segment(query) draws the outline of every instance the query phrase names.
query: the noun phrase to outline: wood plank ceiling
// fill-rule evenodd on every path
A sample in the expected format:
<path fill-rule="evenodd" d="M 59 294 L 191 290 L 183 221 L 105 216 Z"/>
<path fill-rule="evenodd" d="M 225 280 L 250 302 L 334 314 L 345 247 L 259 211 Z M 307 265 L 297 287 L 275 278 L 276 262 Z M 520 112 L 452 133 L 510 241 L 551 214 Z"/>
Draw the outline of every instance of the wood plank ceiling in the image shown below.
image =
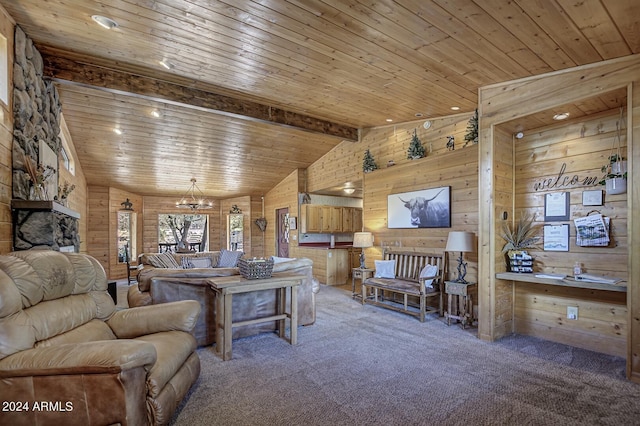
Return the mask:
<path fill-rule="evenodd" d="M 640 53 L 640 3 L 636 0 L 309 0 L 104 0 L 0 0 L 1 4 L 43 53 L 47 74 L 57 82 L 63 106 L 63 112 L 89 184 L 113 186 L 144 195 L 180 195 L 194 176 L 205 195 L 221 198 L 263 194 L 297 168 L 305 168 L 344 139 L 356 139 L 357 129 L 398 122 L 449 115 L 452 105 L 470 113 L 477 105 L 477 87 L 499 82 Z M 92 22 L 91 15 L 104 15 L 118 22 L 118 27 L 106 31 Z M 610 97 L 594 103 L 611 105 Z M 160 60 L 169 64 L 170 70 L 160 66 Z M 124 132 L 120 136 L 113 132 L 115 126 Z"/>

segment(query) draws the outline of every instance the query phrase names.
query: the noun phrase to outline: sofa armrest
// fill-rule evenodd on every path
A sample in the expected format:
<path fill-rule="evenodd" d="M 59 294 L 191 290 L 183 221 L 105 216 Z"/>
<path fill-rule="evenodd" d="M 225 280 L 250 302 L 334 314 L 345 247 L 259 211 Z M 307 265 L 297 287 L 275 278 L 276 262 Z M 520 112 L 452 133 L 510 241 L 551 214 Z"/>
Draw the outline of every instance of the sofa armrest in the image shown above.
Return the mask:
<path fill-rule="evenodd" d="M 0 360 L 0 378 L 7 377 L 54 375 L 84 374 L 99 373 L 111 373 L 141 367 L 148 370 L 156 363 L 157 354 L 154 346 L 147 342 L 132 340 L 105 340 L 75 344 L 66 344 L 44 347 L 38 347 L 22 351 Z"/>
<path fill-rule="evenodd" d="M 122 339 L 133 338 L 149 334 L 166 331 L 178 331 L 191 332 L 197 320 L 200 310 L 200 306 L 198 302 L 193 300 L 185 300 L 155 305 L 138 307 L 117 311 L 107 322 L 116 336 Z"/>

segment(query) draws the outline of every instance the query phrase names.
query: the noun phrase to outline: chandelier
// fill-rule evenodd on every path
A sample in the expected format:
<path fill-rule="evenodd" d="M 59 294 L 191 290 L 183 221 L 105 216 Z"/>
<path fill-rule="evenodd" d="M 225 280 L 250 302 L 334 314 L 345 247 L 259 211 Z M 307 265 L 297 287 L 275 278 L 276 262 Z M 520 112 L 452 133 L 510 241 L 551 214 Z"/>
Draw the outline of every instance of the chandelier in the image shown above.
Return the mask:
<path fill-rule="evenodd" d="M 192 177 L 191 182 L 192 182 L 191 186 L 178 202 L 176 202 L 176 208 L 187 208 L 193 210 L 208 209 L 212 208 L 213 204 L 211 201 L 206 201 L 204 195 L 201 191 L 196 184 L 196 179 Z"/>

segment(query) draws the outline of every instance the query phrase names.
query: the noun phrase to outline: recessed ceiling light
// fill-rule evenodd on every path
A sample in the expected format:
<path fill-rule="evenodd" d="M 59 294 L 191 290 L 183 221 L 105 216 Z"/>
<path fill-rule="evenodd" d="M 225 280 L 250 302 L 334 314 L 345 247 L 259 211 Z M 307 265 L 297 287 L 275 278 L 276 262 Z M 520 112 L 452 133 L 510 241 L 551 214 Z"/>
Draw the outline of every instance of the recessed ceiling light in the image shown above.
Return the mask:
<path fill-rule="evenodd" d="M 94 21 L 102 27 L 109 30 L 118 27 L 118 23 L 114 20 L 110 18 L 104 16 L 98 15 L 93 15 L 92 18 Z"/>
<path fill-rule="evenodd" d="M 570 114 L 567 112 L 563 112 L 565 113 L 559 113 L 554 115 L 553 118 L 555 120 L 563 120 L 568 118 Z"/>
<path fill-rule="evenodd" d="M 423 113 L 417 112 L 419 113 L 415 113 L 415 117 L 423 117 Z"/>
<path fill-rule="evenodd" d="M 123 135 L 121 134 L 123 133 L 121 129 L 117 128 L 115 128 L 113 129 L 114 133 L 115 133 L 119 135 Z"/>
<path fill-rule="evenodd" d="M 164 60 L 159 61 L 159 64 L 163 66 L 165 68 L 169 70 L 174 68 L 174 65 L 167 60 L 166 59 L 162 59 Z"/>
<path fill-rule="evenodd" d="M 393 122 L 393 119 L 388 118 L 387 120 L 386 118 L 386 122 Z"/>
<path fill-rule="evenodd" d="M 156 110 L 152 110 L 154 111 L 151 111 L 151 115 L 155 118 L 159 118 L 160 117 L 160 113 Z"/>
<path fill-rule="evenodd" d="M 460 107 L 458 106 L 452 106 L 450 109 L 454 111 L 456 111 L 460 110 Z"/>
<path fill-rule="evenodd" d="M 524 133 L 523 132 L 519 132 L 515 134 L 515 137 L 518 139 L 520 139 L 524 137 Z"/>
<path fill-rule="evenodd" d="M 345 193 L 350 195 L 354 193 L 355 192 L 355 188 L 349 187 L 345 187 L 347 188 L 343 188 L 343 190 Z"/>

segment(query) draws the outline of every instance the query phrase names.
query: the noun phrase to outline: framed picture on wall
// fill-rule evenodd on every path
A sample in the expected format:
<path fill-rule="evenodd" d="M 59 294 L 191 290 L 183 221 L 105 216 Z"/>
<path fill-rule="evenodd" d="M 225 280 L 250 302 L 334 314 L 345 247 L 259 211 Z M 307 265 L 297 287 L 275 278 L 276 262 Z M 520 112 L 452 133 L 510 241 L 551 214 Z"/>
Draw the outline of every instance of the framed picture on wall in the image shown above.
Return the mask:
<path fill-rule="evenodd" d="M 451 191 L 449 186 L 388 195 L 388 228 L 447 228 L 451 227 Z"/>
<path fill-rule="evenodd" d="M 543 243 L 545 251 L 569 251 L 569 224 L 561 224 L 559 225 L 545 225 L 543 228 Z"/>
<path fill-rule="evenodd" d="M 603 206 L 603 190 L 586 190 L 588 191 L 583 191 L 582 196 L 582 204 L 585 206 Z"/>
<path fill-rule="evenodd" d="M 545 200 L 544 221 L 566 221 L 570 220 L 570 192 L 561 192 L 559 193 L 553 193 L 545 194 Z"/>

